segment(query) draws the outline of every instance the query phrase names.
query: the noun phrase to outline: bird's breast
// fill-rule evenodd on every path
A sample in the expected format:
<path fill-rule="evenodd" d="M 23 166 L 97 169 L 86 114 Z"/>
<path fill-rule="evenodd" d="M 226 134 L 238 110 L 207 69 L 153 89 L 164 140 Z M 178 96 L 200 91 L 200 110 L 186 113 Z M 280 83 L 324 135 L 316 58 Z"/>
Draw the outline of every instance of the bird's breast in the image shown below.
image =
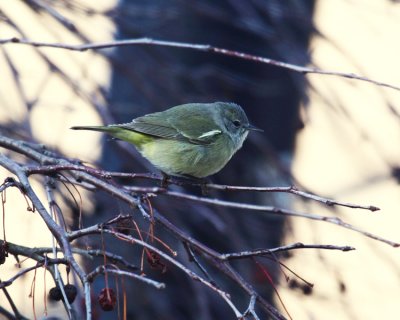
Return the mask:
<path fill-rule="evenodd" d="M 144 157 L 148 159 L 151 163 L 166 173 L 172 175 L 189 175 L 194 177 L 201 178 L 211 175 L 221 170 L 231 158 L 237 149 L 231 139 L 226 134 L 221 134 L 213 143 L 205 145 L 195 144 L 185 141 L 162 139 L 156 139 L 149 143 L 144 144 L 140 151 Z"/>

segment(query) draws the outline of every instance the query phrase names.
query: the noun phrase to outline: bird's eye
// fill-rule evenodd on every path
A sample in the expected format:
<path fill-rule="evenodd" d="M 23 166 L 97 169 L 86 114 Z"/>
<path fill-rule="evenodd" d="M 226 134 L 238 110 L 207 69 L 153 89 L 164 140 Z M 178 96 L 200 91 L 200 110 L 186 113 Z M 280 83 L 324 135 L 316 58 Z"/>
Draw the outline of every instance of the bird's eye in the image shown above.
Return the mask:
<path fill-rule="evenodd" d="M 233 123 L 236 128 L 240 127 L 241 126 L 241 122 L 238 120 L 234 120 Z"/>

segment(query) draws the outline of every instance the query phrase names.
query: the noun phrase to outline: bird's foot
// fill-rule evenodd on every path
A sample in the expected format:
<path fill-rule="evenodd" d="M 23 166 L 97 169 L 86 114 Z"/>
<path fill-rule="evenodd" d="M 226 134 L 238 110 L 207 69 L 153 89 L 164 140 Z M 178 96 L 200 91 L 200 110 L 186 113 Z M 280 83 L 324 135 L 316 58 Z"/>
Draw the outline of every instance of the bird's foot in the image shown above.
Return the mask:
<path fill-rule="evenodd" d="M 161 171 L 162 177 L 161 184 L 160 182 L 160 187 L 165 189 L 166 188 L 167 188 L 170 182 L 171 177 L 167 174 Z"/>

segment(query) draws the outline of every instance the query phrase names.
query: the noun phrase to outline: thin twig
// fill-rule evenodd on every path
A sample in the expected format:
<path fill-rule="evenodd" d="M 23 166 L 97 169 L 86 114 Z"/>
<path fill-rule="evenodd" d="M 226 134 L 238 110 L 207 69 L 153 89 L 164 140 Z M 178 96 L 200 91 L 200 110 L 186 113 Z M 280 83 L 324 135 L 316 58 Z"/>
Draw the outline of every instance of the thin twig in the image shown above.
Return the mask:
<path fill-rule="evenodd" d="M 263 187 L 241 186 L 224 185 L 208 183 L 209 184 L 202 184 L 188 179 L 184 180 L 175 178 L 171 178 L 168 182 L 177 185 L 186 185 L 199 186 L 208 189 L 212 189 L 226 191 L 266 192 L 288 193 L 296 195 L 322 203 L 328 206 L 341 206 L 356 209 L 362 209 L 374 212 L 380 210 L 379 207 L 371 205 L 360 205 L 326 198 L 300 190 L 296 186 L 280 187 Z M 82 165 L 74 164 L 68 165 L 58 165 L 32 166 L 26 169 L 28 174 L 46 174 L 68 170 L 73 170 L 82 171 L 102 178 L 109 179 L 113 177 L 133 178 L 131 179 L 139 178 L 160 181 L 164 178 L 160 176 L 152 173 L 127 173 L 107 171 L 102 170 Z M 159 193 L 164 191 L 164 188 L 154 187 L 147 187 L 131 186 L 131 191 L 146 193 Z"/>
<path fill-rule="evenodd" d="M 65 222 L 61 212 L 58 213 L 58 210 L 54 208 L 58 207 L 54 194 L 53 189 L 55 183 L 54 178 L 46 177 L 45 188 L 48 202 L 49 206 L 49 213 L 56 222 L 57 220 L 64 230 L 65 228 Z M 72 318 L 72 314 L 73 310 L 65 292 L 63 282 L 59 272 L 58 265 L 55 265 L 54 268 L 55 278 L 55 282 L 59 289 L 63 298 L 63 301 L 69 318 Z M 56 240 L 54 234 L 52 237 L 52 253 L 54 258 L 57 258 L 57 254 L 58 252 L 56 246 Z M 47 256 L 45 256 L 45 260 L 47 263 Z"/>
<path fill-rule="evenodd" d="M 257 296 L 251 295 L 251 296 L 248 308 L 247 309 L 243 314 L 241 318 L 242 319 L 246 318 L 249 314 L 250 315 L 252 316 L 254 320 L 259 320 L 259 318 L 256 313 L 255 310 L 255 305 Z"/>
<path fill-rule="evenodd" d="M 260 187 L 238 186 L 223 185 L 213 184 L 206 184 L 205 187 L 211 189 L 221 190 L 228 191 L 238 191 L 261 192 L 269 192 L 288 193 L 296 195 L 322 203 L 328 206 L 332 206 L 336 205 L 356 209 L 363 209 L 368 210 L 373 212 L 381 209 L 377 207 L 370 205 L 361 205 L 344 202 L 326 198 L 300 190 L 296 186 L 282 187 Z"/>
<path fill-rule="evenodd" d="M 54 43 L 35 41 L 13 37 L 12 38 L 0 39 L 0 44 L 16 43 L 38 47 L 43 47 L 63 49 L 77 51 L 97 50 L 115 47 L 137 45 L 148 45 L 170 47 L 185 49 L 189 49 L 219 54 L 252 61 L 267 64 L 286 69 L 303 74 L 316 74 L 336 76 L 363 81 L 400 91 L 400 87 L 387 83 L 370 79 L 366 77 L 351 73 L 324 70 L 314 67 L 306 67 L 292 64 L 264 57 L 213 46 L 206 44 L 199 44 L 169 41 L 147 38 L 143 38 L 131 39 L 107 42 L 89 43 L 77 45 L 58 43 Z"/>
<path fill-rule="evenodd" d="M 212 205 L 246 210 L 262 212 L 267 212 L 278 215 L 285 216 L 301 217 L 309 219 L 328 222 L 359 233 L 370 238 L 387 244 L 393 247 L 399 247 L 400 243 L 389 240 L 361 229 L 348 223 L 337 217 L 325 216 L 308 213 L 304 213 L 292 210 L 279 208 L 272 206 L 268 206 L 233 202 L 196 196 L 173 191 L 167 191 L 160 194 L 197 202 L 206 203 Z"/>
<path fill-rule="evenodd" d="M 115 254 L 111 252 L 95 249 L 88 249 L 72 248 L 73 253 L 78 254 L 89 257 L 104 257 L 104 254 L 107 258 L 107 259 L 115 263 L 118 263 L 127 268 L 133 270 L 138 270 L 139 268 L 135 265 L 130 263 L 120 255 Z M 22 255 L 26 257 L 32 258 L 37 261 L 42 261 L 43 256 L 42 258 L 41 254 L 48 253 L 52 253 L 53 249 L 49 247 L 36 247 L 34 248 L 26 247 L 7 242 L 8 248 L 8 252 L 14 255 Z M 0 240 L 0 245 L 2 244 L 2 240 Z M 57 248 L 57 251 L 60 251 L 60 248 Z"/>
<path fill-rule="evenodd" d="M 29 0 L 26 2 L 30 2 L 35 7 L 39 8 L 44 11 L 46 12 L 61 24 L 69 30 L 75 32 L 77 32 L 77 28 L 75 26 L 71 21 L 61 14 L 51 6 L 47 5 L 40 0 Z"/>
<path fill-rule="evenodd" d="M 195 273 L 186 267 L 175 259 L 166 254 L 162 251 L 147 243 L 141 240 L 125 234 L 119 233 L 114 230 L 110 230 L 99 227 L 96 232 L 88 229 L 86 233 L 81 231 L 79 236 L 83 236 L 87 234 L 99 233 L 101 232 L 111 234 L 115 236 L 119 239 L 139 245 L 144 247 L 158 254 L 164 259 L 177 267 L 185 273 L 192 279 L 200 282 L 214 291 L 220 295 L 231 308 L 237 317 L 239 317 L 240 313 L 236 307 L 232 302 L 228 293 L 218 288 L 210 282 Z M 72 235 L 71 238 L 75 238 Z"/>
<path fill-rule="evenodd" d="M 43 262 L 39 262 L 35 265 L 30 267 L 24 268 L 26 269 L 21 270 L 12 277 L 5 281 L 0 281 L 0 289 L 6 287 L 10 285 L 16 280 L 20 277 L 31 271 L 35 270 L 44 266 L 45 263 Z M 65 259 L 52 259 L 51 262 L 51 264 L 57 264 L 66 263 Z"/>
<path fill-rule="evenodd" d="M 270 249 L 261 249 L 244 251 L 233 253 L 228 253 L 222 254 L 218 257 L 222 260 L 228 260 L 239 259 L 258 256 L 270 255 L 279 252 L 288 251 L 296 249 L 315 249 L 338 250 L 345 252 L 355 250 L 355 248 L 350 246 L 323 245 L 306 244 L 300 243 L 296 243 L 288 245 Z"/>
<path fill-rule="evenodd" d="M 112 268 L 108 268 L 107 266 L 101 265 L 103 266 L 99 266 L 94 270 L 87 275 L 89 281 L 93 281 L 95 277 L 101 274 L 109 273 L 110 274 L 115 274 L 121 276 L 125 276 L 141 281 L 158 289 L 163 289 L 165 288 L 165 284 L 148 278 L 144 276 L 140 275 L 134 273 L 121 270 L 117 270 Z"/>
<path fill-rule="evenodd" d="M 206 269 L 199 261 L 192 249 L 190 245 L 186 242 L 183 242 L 184 246 L 188 254 L 189 258 L 190 261 L 195 263 L 195 264 L 209 281 L 214 285 L 217 286 L 216 282 L 214 281 L 209 273 Z"/>

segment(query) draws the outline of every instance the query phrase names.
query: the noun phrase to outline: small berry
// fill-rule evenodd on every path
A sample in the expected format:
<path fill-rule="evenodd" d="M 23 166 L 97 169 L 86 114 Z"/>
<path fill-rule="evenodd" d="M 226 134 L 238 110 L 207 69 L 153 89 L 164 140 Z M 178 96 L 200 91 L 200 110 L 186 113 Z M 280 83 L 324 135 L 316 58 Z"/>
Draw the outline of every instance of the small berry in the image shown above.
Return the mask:
<path fill-rule="evenodd" d="M 62 298 L 62 294 L 60 289 L 56 285 L 56 287 L 51 288 L 48 295 L 49 300 L 54 301 L 60 301 Z"/>
<path fill-rule="evenodd" d="M 167 266 L 162 261 L 160 257 L 157 253 L 153 252 L 150 252 L 150 255 L 147 256 L 147 260 L 150 265 L 153 269 L 156 269 L 161 270 L 161 273 L 165 273 L 167 270 Z"/>
<path fill-rule="evenodd" d="M 134 224 L 130 217 L 117 222 L 116 227 L 116 231 L 123 234 L 128 235 L 129 235 L 131 230 L 134 228 Z"/>
<path fill-rule="evenodd" d="M 98 297 L 98 301 L 103 311 L 111 311 L 115 308 L 116 302 L 116 295 L 113 289 L 109 288 L 103 288 L 100 293 Z"/>
<path fill-rule="evenodd" d="M 68 284 L 64 286 L 64 290 L 68 301 L 70 304 L 73 303 L 77 295 L 77 290 L 75 286 L 71 284 Z"/>
<path fill-rule="evenodd" d="M 0 246 L 0 265 L 5 263 L 6 257 L 8 257 L 8 246 L 6 242 L 3 242 Z"/>

